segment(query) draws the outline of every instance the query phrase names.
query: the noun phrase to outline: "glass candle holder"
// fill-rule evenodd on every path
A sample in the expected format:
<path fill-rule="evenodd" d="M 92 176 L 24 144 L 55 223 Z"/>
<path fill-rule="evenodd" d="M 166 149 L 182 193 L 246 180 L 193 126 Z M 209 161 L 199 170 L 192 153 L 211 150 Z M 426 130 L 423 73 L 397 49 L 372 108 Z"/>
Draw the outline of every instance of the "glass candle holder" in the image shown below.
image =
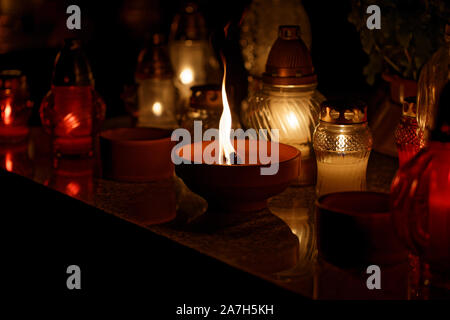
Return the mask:
<path fill-rule="evenodd" d="M 191 3 L 187 3 L 181 12 L 176 15 L 172 23 L 169 41 L 169 51 L 172 64 L 175 74 L 175 84 L 180 94 L 180 104 L 184 107 L 188 105 L 190 94 L 190 88 L 193 86 L 216 82 L 220 81 L 219 65 L 209 41 L 204 16 L 199 12 L 197 4 Z"/>
<path fill-rule="evenodd" d="M 303 185 L 314 184 L 316 176 L 316 163 L 312 146 L 312 136 L 319 119 L 320 104 L 326 99 L 316 90 L 317 80 L 308 49 L 299 37 L 300 31 L 299 26 L 279 26 L 279 37 L 274 44 L 270 52 L 262 82 L 262 88 L 248 98 L 247 107 L 242 110 L 242 121 L 247 128 L 262 129 L 279 129 L 279 141 L 293 146 L 301 151 L 301 168 L 298 183 Z"/>
<path fill-rule="evenodd" d="M 317 195 L 321 195 L 334 192 L 347 191 L 361 191 L 366 189 L 366 169 L 372 145 L 372 137 L 367 122 L 367 107 L 363 102 L 339 101 L 327 101 L 322 104 L 320 119 L 320 123 L 315 130 L 313 140 L 313 144 L 316 157 L 318 174 L 317 178 L 316 191 Z"/>
<path fill-rule="evenodd" d="M 29 132 L 28 121 L 32 111 L 33 104 L 28 98 L 26 78 L 20 70 L 2 70 L 0 74 L 0 143 L 15 143 L 25 140 Z"/>
<path fill-rule="evenodd" d="M 95 140 L 105 116 L 106 107 L 102 99 L 94 89 L 94 80 L 88 62 L 81 49 L 80 41 L 76 39 L 67 39 L 64 47 L 56 58 L 51 89 L 42 101 L 40 111 L 41 122 L 46 130 L 52 137 L 53 152 L 57 156 L 92 156 Z"/>
<path fill-rule="evenodd" d="M 167 129 L 172 129 L 178 127 L 177 118 L 177 114 L 181 111 L 177 109 L 177 91 L 173 82 L 173 73 L 167 49 L 164 43 L 164 37 L 158 33 L 153 36 L 152 46 L 141 51 L 138 58 L 138 64 L 135 76 L 136 83 L 138 84 L 137 93 L 137 110 L 135 110 L 134 115 L 137 119 L 137 126 L 144 127 L 151 127 Z"/>
<path fill-rule="evenodd" d="M 429 144 L 414 157 L 400 168 L 392 183 L 391 190 L 391 210 L 393 214 L 393 220 L 398 234 L 411 251 L 430 267 L 432 284 L 450 289 L 450 128 L 450 112 L 448 107 L 450 103 L 450 82 L 442 89 L 442 94 L 433 120 L 435 127 L 431 132 Z"/>
<path fill-rule="evenodd" d="M 416 97 L 409 97 L 404 99 L 401 118 L 394 133 L 395 140 L 398 152 L 399 164 L 401 166 L 414 156 L 424 145 L 423 131 L 419 127 L 416 118 Z"/>
<path fill-rule="evenodd" d="M 243 17 L 241 26 L 240 43 L 245 67 L 249 72 L 252 77 L 259 77 L 263 74 L 270 49 L 277 37 L 277 29 L 279 25 L 300 25 L 302 31 L 301 36 L 302 40 L 310 50 L 311 46 L 311 30 L 308 16 L 301 2 L 297 0 L 285 0 L 281 6 L 278 1 L 270 0 L 253 0 L 248 9 Z"/>

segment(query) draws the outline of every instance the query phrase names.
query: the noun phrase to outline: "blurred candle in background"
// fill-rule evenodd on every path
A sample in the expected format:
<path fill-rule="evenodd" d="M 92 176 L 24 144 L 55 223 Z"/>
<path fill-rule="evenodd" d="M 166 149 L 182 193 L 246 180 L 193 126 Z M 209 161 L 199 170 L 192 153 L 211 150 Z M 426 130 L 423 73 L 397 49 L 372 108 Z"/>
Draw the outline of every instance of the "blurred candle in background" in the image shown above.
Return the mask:
<path fill-rule="evenodd" d="M 105 117 L 106 106 L 101 98 L 94 89 L 94 81 L 89 64 L 81 48 L 80 39 L 66 39 L 64 47 L 56 57 L 51 89 L 42 101 L 40 111 L 41 121 L 45 129 L 52 137 L 53 153 L 58 156 L 92 156 L 96 136 Z"/>
<path fill-rule="evenodd" d="M 320 123 L 315 130 L 313 141 L 314 149 L 316 154 L 318 175 L 317 179 L 316 192 L 319 195 L 335 192 L 346 191 L 364 190 L 366 186 L 366 169 L 372 145 L 372 137 L 367 122 L 367 107 L 364 103 L 357 101 L 347 101 L 340 100 L 336 101 L 325 101 L 321 107 Z"/>
<path fill-rule="evenodd" d="M 20 70 L 4 70 L 0 72 L 0 143 L 13 143 L 23 141 L 29 134 L 28 121 L 31 114 L 33 103 L 28 100 L 28 94 L 26 78 Z"/>
<path fill-rule="evenodd" d="M 177 109 L 177 91 L 173 82 L 173 72 L 167 48 L 164 42 L 164 37 L 160 34 L 155 34 L 152 38 L 152 42 L 151 46 L 142 50 L 139 55 L 137 69 L 135 75 L 135 80 L 138 85 L 137 92 L 137 108 L 134 115 L 137 119 L 137 126 L 152 127 L 170 129 L 177 127 L 177 115 L 180 115 Z"/>
<path fill-rule="evenodd" d="M 175 73 L 175 84 L 179 90 L 181 99 L 180 103 L 183 108 L 188 104 L 190 94 L 190 87 L 209 83 L 218 83 L 220 79 L 219 65 L 217 60 L 214 55 L 212 47 L 209 42 L 205 19 L 198 10 L 198 6 L 193 3 L 188 3 L 183 8 L 174 18 L 171 28 L 169 43 L 170 57 Z"/>
<path fill-rule="evenodd" d="M 301 167 L 298 183 L 304 185 L 314 184 L 316 176 L 316 167 L 312 143 L 312 135 L 319 119 L 320 103 L 326 99 L 316 90 L 317 84 L 317 79 L 308 49 L 301 39 L 299 26 L 279 26 L 279 36 L 271 48 L 262 80 L 262 89 L 249 96 L 248 102 L 242 110 L 242 121 L 247 128 L 262 129 L 279 129 L 279 141 L 293 146 L 301 151 Z"/>

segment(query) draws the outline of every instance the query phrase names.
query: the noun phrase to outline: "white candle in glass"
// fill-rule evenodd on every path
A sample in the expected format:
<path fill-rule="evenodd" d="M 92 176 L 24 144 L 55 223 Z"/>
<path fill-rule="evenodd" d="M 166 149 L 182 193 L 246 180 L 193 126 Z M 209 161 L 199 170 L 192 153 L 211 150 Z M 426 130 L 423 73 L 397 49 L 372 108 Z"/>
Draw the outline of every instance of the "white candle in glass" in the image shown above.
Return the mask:
<path fill-rule="evenodd" d="M 364 190 L 366 187 L 366 171 L 368 158 L 364 158 L 362 159 L 350 156 L 339 156 L 331 158 L 330 161 L 317 161 L 318 171 L 316 190 L 318 195 L 321 195 L 334 192 L 349 191 L 355 191 Z"/>

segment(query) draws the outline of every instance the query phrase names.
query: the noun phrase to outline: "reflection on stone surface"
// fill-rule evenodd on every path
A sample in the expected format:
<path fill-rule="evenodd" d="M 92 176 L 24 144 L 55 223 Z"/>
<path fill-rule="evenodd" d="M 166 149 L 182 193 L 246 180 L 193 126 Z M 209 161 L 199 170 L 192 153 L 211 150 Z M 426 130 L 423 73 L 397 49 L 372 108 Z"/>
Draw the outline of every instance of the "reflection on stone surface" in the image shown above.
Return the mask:
<path fill-rule="evenodd" d="M 242 270 L 249 272 L 306 297 L 321 299 L 425 299 L 432 295 L 426 284 L 427 277 L 417 272 L 423 269 L 419 264 L 382 266 L 382 290 L 367 290 L 366 283 L 368 276 L 364 270 L 341 269 L 317 258 L 314 221 L 315 199 L 314 187 L 291 187 L 269 200 L 269 209 L 246 214 L 219 214 L 207 211 L 207 204 L 202 198 L 192 193 L 179 178 L 149 183 L 125 183 L 98 178 L 95 160 L 63 160 L 53 164 L 50 151 L 49 137 L 40 130 L 33 127 L 30 146 L 15 146 L 12 150 L 0 145 L 0 161 L 1 167 L 26 176 L 41 184 L 47 183 L 50 187 L 70 196 L 76 198 L 104 211 L 147 228 L 155 233 Z M 397 160 L 375 154 L 369 163 L 368 188 L 386 192 L 389 188 L 388 182 L 395 171 L 376 168 L 393 168 Z M 437 297 L 443 296 L 438 292 Z"/>
<path fill-rule="evenodd" d="M 95 184 L 95 191 L 92 205 L 105 211 L 142 226 L 164 223 L 174 219 L 176 214 L 176 199 L 173 179 L 169 179 L 157 182 L 147 183 L 127 183 L 100 179 L 96 179 Z"/>
<path fill-rule="evenodd" d="M 16 144 L 0 144 L 0 167 L 4 169 L 9 172 L 14 172 L 27 177 L 32 177 L 33 173 L 32 150 L 27 142 Z"/>
<path fill-rule="evenodd" d="M 95 165 L 94 160 L 90 158 L 86 159 L 65 159 L 62 158 L 58 159 L 54 159 L 54 165 L 50 179 L 47 183 L 49 187 L 74 198 L 87 202 L 92 201 L 93 195 L 93 181 Z"/>
<path fill-rule="evenodd" d="M 298 258 L 298 241 L 284 222 L 267 210 L 249 213 L 215 212 L 207 210 L 207 204 L 205 200 L 190 191 L 179 178 L 174 177 L 177 193 L 177 217 L 171 222 L 165 225 L 153 226 L 149 229 L 185 244 L 206 254 L 225 261 L 230 264 L 253 273 L 268 274 L 291 268 L 296 265 Z"/>

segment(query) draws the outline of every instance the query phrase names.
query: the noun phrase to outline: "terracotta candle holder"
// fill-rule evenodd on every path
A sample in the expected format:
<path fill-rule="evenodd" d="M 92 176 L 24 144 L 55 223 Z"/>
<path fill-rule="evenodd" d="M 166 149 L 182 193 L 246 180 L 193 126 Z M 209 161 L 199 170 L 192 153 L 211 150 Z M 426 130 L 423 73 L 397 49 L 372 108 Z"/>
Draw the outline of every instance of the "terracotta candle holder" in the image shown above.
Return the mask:
<path fill-rule="evenodd" d="M 267 205 L 267 199 L 283 191 L 294 180 L 298 177 L 300 166 L 300 152 L 295 148 L 281 143 L 277 144 L 264 141 L 269 149 L 275 147 L 279 148 L 278 172 L 273 175 L 261 175 L 261 167 L 270 167 L 270 164 L 263 165 L 259 161 L 255 164 L 248 163 L 249 155 L 258 152 L 257 144 L 253 145 L 246 140 L 244 146 L 240 148 L 235 139 L 235 149 L 239 158 L 246 161 L 244 164 L 207 164 L 201 156 L 201 162 L 194 163 L 196 152 L 203 152 L 210 144 L 219 142 L 205 141 L 183 146 L 176 151 L 177 155 L 183 159 L 191 160 L 191 164 L 183 163 L 177 165 L 175 169 L 178 176 L 183 179 L 187 186 L 193 191 L 208 200 L 208 210 L 215 212 L 249 212 L 264 209 Z"/>
<path fill-rule="evenodd" d="M 171 139 L 171 131 L 167 130 L 150 128 L 122 128 L 104 131 L 100 135 L 100 141 L 103 176 L 108 179 L 132 182 L 146 182 L 167 179 L 173 176 L 174 169 L 174 165 L 171 159 L 171 151 L 175 144 Z"/>
<path fill-rule="evenodd" d="M 367 266 L 371 264 L 386 265 L 402 262 L 407 258 L 407 251 L 396 238 L 389 208 L 389 194 L 373 192 L 339 192 L 323 195 L 317 201 L 317 217 L 318 249 L 323 258 L 335 265 L 345 267 L 350 267 L 363 265 Z"/>

